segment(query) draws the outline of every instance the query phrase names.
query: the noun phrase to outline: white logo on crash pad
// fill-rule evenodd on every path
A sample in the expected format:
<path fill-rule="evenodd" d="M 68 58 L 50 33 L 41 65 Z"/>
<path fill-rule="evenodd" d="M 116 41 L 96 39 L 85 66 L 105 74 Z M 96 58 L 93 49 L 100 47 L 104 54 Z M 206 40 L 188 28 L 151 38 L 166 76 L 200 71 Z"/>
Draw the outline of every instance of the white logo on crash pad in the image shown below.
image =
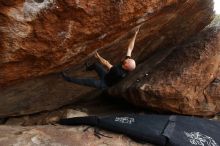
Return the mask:
<path fill-rule="evenodd" d="M 118 122 L 124 124 L 131 124 L 135 122 L 135 119 L 134 118 L 126 117 L 116 117 L 115 120 L 115 122 Z"/>
<path fill-rule="evenodd" d="M 214 139 L 206 135 L 202 134 L 199 132 L 191 132 L 189 133 L 184 131 L 184 133 L 189 139 L 190 143 L 194 145 L 205 146 L 218 146 L 218 144 L 213 140 Z"/>

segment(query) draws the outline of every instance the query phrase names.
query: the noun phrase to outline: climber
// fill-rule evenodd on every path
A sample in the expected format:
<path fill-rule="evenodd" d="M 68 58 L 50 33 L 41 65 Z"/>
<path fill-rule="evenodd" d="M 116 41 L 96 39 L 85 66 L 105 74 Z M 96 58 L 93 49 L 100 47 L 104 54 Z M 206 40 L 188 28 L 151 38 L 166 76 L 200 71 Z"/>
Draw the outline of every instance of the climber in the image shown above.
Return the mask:
<path fill-rule="evenodd" d="M 95 70 L 99 76 L 100 78 L 100 80 L 93 79 L 89 78 L 79 78 L 71 77 L 67 76 L 64 72 L 61 73 L 62 77 L 67 81 L 82 85 L 84 85 L 101 89 L 106 89 L 111 86 L 117 83 L 122 79 L 126 77 L 128 73 L 132 71 L 136 68 L 136 64 L 134 59 L 131 58 L 131 54 L 133 50 L 135 41 L 140 28 L 140 26 L 138 26 L 133 37 L 130 42 L 129 45 L 125 59 L 119 64 L 114 66 L 111 64 L 106 60 L 99 55 L 97 51 L 96 52 L 94 57 L 101 63 L 95 63 L 91 65 L 86 64 L 86 70 L 88 71 Z M 107 72 L 103 67 L 104 66 L 107 68 Z"/>

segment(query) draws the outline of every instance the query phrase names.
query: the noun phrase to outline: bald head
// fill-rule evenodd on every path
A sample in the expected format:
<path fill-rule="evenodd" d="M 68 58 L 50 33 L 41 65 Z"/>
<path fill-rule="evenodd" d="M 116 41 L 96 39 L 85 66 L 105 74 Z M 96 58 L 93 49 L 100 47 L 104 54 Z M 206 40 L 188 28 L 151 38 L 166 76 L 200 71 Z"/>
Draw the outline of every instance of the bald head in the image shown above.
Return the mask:
<path fill-rule="evenodd" d="M 129 59 L 131 58 L 127 59 L 126 59 L 123 61 L 122 68 L 128 71 L 132 71 L 136 68 L 136 64 L 134 59 Z"/>

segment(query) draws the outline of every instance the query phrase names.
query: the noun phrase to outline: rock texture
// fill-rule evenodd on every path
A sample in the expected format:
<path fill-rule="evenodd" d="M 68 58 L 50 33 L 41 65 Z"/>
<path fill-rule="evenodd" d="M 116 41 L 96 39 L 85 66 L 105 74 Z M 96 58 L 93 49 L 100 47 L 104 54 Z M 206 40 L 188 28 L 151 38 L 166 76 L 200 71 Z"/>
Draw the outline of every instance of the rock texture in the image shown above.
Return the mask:
<path fill-rule="evenodd" d="M 13 84 L 12 83 L 58 71 L 63 69 L 68 66 L 82 64 L 95 50 L 99 48 L 103 55 L 110 59 L 114 59 L 118 62 L 124 54 L 126 46 L 131 35 L 132 29 L 139 24 L 144 23 L 137 41 L 137 47 L 134 57 L 142 60 L 159 47 L 167 47 L 180 42 L 189 36 L 199 31 L 210 22 L 213 16 L 213 5 L 211 0 L 168 0 L 164 1 L 158 0 L 143 1 L 135 0 L 120 1 L 108 0 L 66 0 L 62 1 L 56 0 L 1 0 L 0 3 L 0 59 L 0 87 Z"/>
<path fill-rule="evenodd" d="M 169 52 L 166 49 L 181 42 L 185 39 L 203 29 L 212 20 L 213 14 L 213 2 L 209 0 L 171 0 L 167 1 L 155 0 L 146 1 L 132 0 L 123 1 L 103 0 L 94 0 L 90 1 L 84 0 L 79 1 L 75 0 L 67 0 L 63 1 L 55 0 L 0 0 L 0 99 L 0 117 L 9 116 L 24 115 L 58 108 L 64 105 L 74 102 L 83 97 L 87 98 L 88 94 L 94 96 L 93 89 L 75 85 L 65 82 L 56 74 L 45 76 L 41 76 L 54 72 L 60 71 L 72 65 L 72 75 L 91 76 L 81 70 L 83 70 L 82 64 L 93 55 L 93 52 L 98 49 L 101 55 L 115 63 L 119 61 L 124 56 L 129 40 L 133 34 L 134 27 L 140 24 L 143 24 L 137 39 L 135 49 L 133 54 L 135 59 L 139 62 L 143 61 L 159 48 L 163 48 L 165 53 Z"/>
<path fill-rule="evenodd" d="M 37 145 L 44 146 L 123 146 L 153 146 L 150 144 L 139 144 L 126 137 L 121 135 L 115 134 L 109 132 L 101 131 L 100 132 L 105 135 L 110 137 L 112 138 L 103 137 L 99 138 L 94 135 L 94 130 L 95 129 L 91 128 L 84 132 L 84 129 L 88 128 L 86 126 L 72 127 L 52 126 L 48 125 L 48 126 L 23 127 L 15 126 L 0 126 L 1 133 L 0 134 L 0 145 L 7 146 L 13 145 L 20 146 L 39 146 Z"/>
<path fill-rule="evenodd" d="M 219 76 L 208 85 L 204 91 L 204 95 L 207 99 L 207 100 L 212 102 L 213 100 L 214 104 L 214 110 L 219 111 L 220 109 L 219 105 L 220 99 L 220 76 Z"/>
<path fill-rule="evenodd" d="M 109 90 L 110 94 L 115 95 L 120 95 L 136 105 L 165 111 L 171 111 L 177 113 L 192 115 L 199 115 L 204 116 L 213 115 L 220 112 L 219 76 L 220 68 L 220 29 L 215 27 L 207 29 L 184 44 L 180 46 L 177 46 L 173 52 L 161 62 L 161 58 L 157 55 L 140 65 L 136 72 L 130 76 L 128 80 L 125 80 L 116 86 Z M 151 63 L 153 59 L 154 63 Z"/>
<path fill-rule="evenodd" d="M 38 125 L 44 125 L 53 123 L 57 121 L 62 118 L 68 118 L 84 116 L 90 115 L 91 116 L 95 115 L 98 116 L 103 116 L 116 114 L 143 113 L 144 111 L 143 109 L 137 108 L 131 104 L 130 104 L 123 99 L 122 98 L 118 99 L 118 98 L 102 96 L 102 97 L 90 99 L 86 99 L 85 101 L 81 101 L 76 103 L 75 104 L 63 107 L 57 110 L 43 112 L 36 114 L 21 116 L 15 117 L 11 117 L 7 118 L 2 121 L 2 124 L 9 125 L 29 126 Z M 147 113 L 153 113 L 150 111 L 144 112 Z"/>
<path fill-rule="evenodd" d="M 91 98 L 91 96 L 95 96 L 99 94 L 99 91 L 96 92 L 93 88 L 89 88 L 64 81 L 59 74 L 55 74 L 46 76 L 30 80 L 11 86 L 7 88 L 3 88 L 0 92 L 0 117 L 14 116 L 31 114 L 40 112 L 44 111 L 53 110 L 62 107 L 63 105 L 67 105 L 75 102 L 84 98 Z M 82 70 L 77 71 L 79 72 L 69 75 L 76 76 L 81 76 L 94 77 L 94 75 L 89 73 Z"/>

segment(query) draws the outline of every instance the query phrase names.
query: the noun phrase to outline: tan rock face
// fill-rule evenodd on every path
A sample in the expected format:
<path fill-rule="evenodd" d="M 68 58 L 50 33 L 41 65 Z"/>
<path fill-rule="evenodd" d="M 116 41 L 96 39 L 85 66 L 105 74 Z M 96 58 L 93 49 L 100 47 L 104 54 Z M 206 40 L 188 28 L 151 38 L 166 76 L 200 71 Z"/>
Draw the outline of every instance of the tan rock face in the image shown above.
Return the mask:
<path fill-rule="evenodd" d="M 53 72 L 59 71 L 68 66 L 82 64 L 86 59 L 90 57 L 95 50 L 99 48 L 102 55 L 110 59 L 114 58 L 115 63 L 120 60 L 126 50 L 128 41 L 131 36 L 132 28 L 143 22 L 144 24 L 138 37 L 136 53 L 134 51 L 134 57 L 141 61 L 151 54 L 154 50 L 160 47 L 167 47 L 180 42 L 187 37 L 199 31 L 211 21 L 213 14 L 213 5 L 211 0 L 171 0 L 167 1 L 155 0 L 146 1 L 132 0 L 121 1 L 103 0 L 66 0 L 62 1 L 54 0 L 0 0 L 0 85 L 1 87 L 12 84 L 15 82 L 46 74 Z"/>
<path fill-rule="evenodd" d="M 162 62 L 158 61 L 158 56 L 155 56 L 154 64 L 157 64 L 153 67 L 148 65 L 154 59 L 147 61 L 141 65 L 134 75 L 131 75 L 130 79 L 122 82 L 117 86 L 111 89 L 109 93 L 116 95 L 118 94 L 123 96 L 131 102 L 142 107 L 148 107 L 160 110 L 170 111 L 183 114 L 196 115 L 213 115 L 220 111 L 219 98 L 220 100 L 219 87 L 219 81 L 218 76 L 220 61 L 220 46 L 219 42 L 220 38 L 220 30 L 216 28 L 209 28 L 194 38 L 189 41 L 184 45 L 175 48 L 175 50 L 167 57 Z"/>
<path fill-rule="evenodd" d="M 94 135 L 94 129 L 92 128 L 86 131 L 83 130 L 87 128 L 86 126 L 69 127 L 59 126 L 52 126 L 49 125 L 45 126 L 26 127 L 14 126 L 0 126 L 1 133 L 0 134 L 1 139 L 0 140 L 0 145 L 9 146 L 9 145 L 24 146 L 32 146 L 36 145 L 45 146 L 123 146 L 154 146 L 150 144 L 140 144 L 133 141 L 129 138 L 126 137 L 122 135 L 114 134 L 109 132 L 103 131 L 99 131 L 103 134 L 112 138 L 103 137 L 99 138 Z"/>
<path fill-rule="evenodd" d="M 219 105 L 220 101 L 219 102 L 220 98 L 220 78 L 219 78 L 220 76 L 218 77 L 210 83 L 204 91 L 204 96 L 206 97 L 207 101 L 214 102 L 214 106 L 213 107 L 216 111 L 220 111 L 220 109 Z"/>

